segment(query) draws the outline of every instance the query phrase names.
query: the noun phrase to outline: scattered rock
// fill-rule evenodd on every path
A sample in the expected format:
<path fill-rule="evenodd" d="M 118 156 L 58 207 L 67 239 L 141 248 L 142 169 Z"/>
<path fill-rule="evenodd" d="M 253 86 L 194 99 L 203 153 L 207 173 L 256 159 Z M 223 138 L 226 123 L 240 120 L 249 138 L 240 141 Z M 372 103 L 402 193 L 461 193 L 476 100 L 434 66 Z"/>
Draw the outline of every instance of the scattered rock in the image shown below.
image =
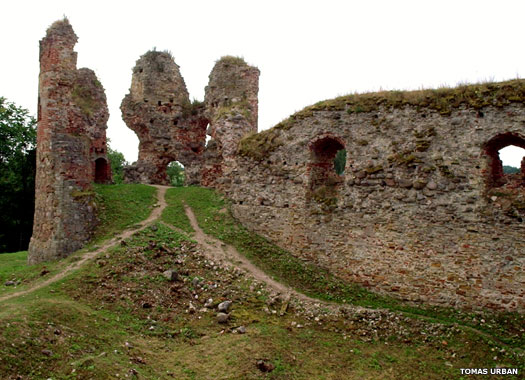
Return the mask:
<path fill-rule="evenodd" d="M 9 280 L 11 281 L 7 281 L 3 284 L 6 286 L 15 286 L 16 284 L 16 282 L 14 281 Z"/>
<path fill-rule="evenodd" d="M 290 294 L 288 294 L 285 298 L 281 306 L 280 312 L 280 316 L 284 316 L 288 308 L 290 299 Z"/>
<path fill-rule="evenodd" d="M 145 302 L 142 304 L 142 308 L 146 309 L 150 309 L 152 306 L 149 302 Z"/>
<path fill-rule="evenodd" d="M 158 229 L 157 225 L 153 225 L 149 228 L 153 231 L 157 231 Z"/>
<path fill-rule="evenodd" d="M 132 356 L 131 361 L 137 364 L 146 364 L 146 362 L 142 357 L 138 356 L 134 357 L 133 358 Z"/>
<path fill-rule="evenodd" d="M 270 372 L 274 370 L 275 368 L 275 366 L 271 363 L 266 360 L 257 360 L 256 365 L 258 369 L 262 372 Z"/>
<path fill-rule="evenodd" d="M 222 324 L 225 323 L 229 320 L 229 314 L 223 313 L 224 312 L 219 312 L 217 315 L 217 322 Z"/>
<path fill-rule="evenodd" d="M 178 275 L 177 271 L 173 270 L 170 269 L 163 272 L 163 276 L 169 281 L 174 281 L 178 280 Z"/>
<path fill-rule="evenodd" d="M 192 303 L 191 301 L 189 304 L 188 311 L 190 314 L 194 314 L 196 312 L 196 308 Z"/>
<path fill-rule="evenodd" d="M 210 298 L 205 302 L 204 307 L 208 308 L 212 308 L 213 306 L 213 300 L 214 299 Z"/>
<path fill-rule="evenodd" d="M 53 352 L 51 350 L 47 349 L 44 349 L 40 352 L 44 355 L 49 357 L 53 355 Z"/>
<path fill-rule="evenodd" d="M 197 277 L 194 277 L 192 281 L 192 285 L 195 287 L 197 287 L 199 285 L 200 281 L 201 280 Z"/>
<path fill-rule="evenodd" d="M 228 300 L 223 302 L 218 305 L 218 311 L 224 313 L 228 313 L 229 310 L 232 304 L 232 301 Z"/>
<path fill-rule="evenodd" d="M 236 332 L 240 334 L 245 334 L 246 332 L 246 327 L 244 326 L 240 326 L 234 330 L 236 331 Z"/>

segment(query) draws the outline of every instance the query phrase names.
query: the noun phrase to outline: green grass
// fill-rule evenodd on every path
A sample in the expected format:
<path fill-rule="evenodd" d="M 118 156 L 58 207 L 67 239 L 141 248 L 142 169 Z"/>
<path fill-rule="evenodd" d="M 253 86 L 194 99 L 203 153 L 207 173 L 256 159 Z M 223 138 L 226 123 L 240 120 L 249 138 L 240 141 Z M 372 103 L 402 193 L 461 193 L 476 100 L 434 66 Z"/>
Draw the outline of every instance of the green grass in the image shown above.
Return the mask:
<path fill-rule="evenodd" d="M 153 205 L 156 201 L 155 195 L 156 189 L 145 185 L 98 185 L 94 186 L 99 207 L 98 212 L 100 223 L 95 232 L 94 238 L 86 247 L 63 260 L 32 265 L 26 265 L 27 251 L 12 253 L 0 254 L 0 295 L 24 289 L 41 279 L 45 279 L 59 272 L 73 261 L 77 260 L 82 253 L 93 248 L 104 240 L 117 234 L 123 230 L 136 224 L 145 219 L 150 213 Z M 3 286 L 9 279 L 19 283 L 17 286 Z"/>
<path fill-rule="evenodd" d="M 193 229 L 190 223 L 185 214 L 184 206 L 183 205 L 179 198 L 179 193 L 173 189 L 168 189 L 165 197 L 169 207 L 165 208 L 163 212 L 161 217 L 163 221 L 171 225 L 188 233 L 192 233 Z"/>
<path fill-rule="evenodd" d="M 372 308 L 382 308 L 403 312 L 415 317 L 420 316 L 444 323 L 468 326 L 481 330 L 514 347 L 525 348 L 525 335 L 522 330 L 525 325 L 525 316 L 518 313 L 484 313 L 480 314 L 465 312 L 452 308 L 428 306 L 417 307 L 394 298 L 374 293 L 359 285 L 345 282 L 323 269 L 300 260 L 262 237 L 249 231 L 234 219 L 229 212 L 225 212 L 228 206 L 224 199 L 210 189 L 194 187 L 168 189 L 170 207 L 180 208 L 183 201 L 193 209 L 200 226 L 205 232 L 233 246 L 255 264 L 277 280 L 309 296 L 332 302 L 345 303 Z M 189 224 L 184 214 L 179 213 L 181 219 L 178 224 Z M 480 324 L 480 319 L 485 319 L 486 323 Z"/>
<path fill-rule="evenodd" d="M 200 252 L 200 248 L 185 235 L 158 223 L 155 227 L 144 229 L 60 281 L 25 296 L 3 302 L 0 307 L 0 378 L 58 379 L 112 379 L 116 378 L 163 379 L 298 379 L 459 379 L 459 368 L 494 367 L 498 365 L 524 369 L 523 360 L 500 350 L 474 334 L 452 328 L 436 330 L 427 322 L 401 319 L 370 327 L 369 319 L 324 315 L 319 323 L 291 308 L 284 316 L 265 312 L 266 307 L 280 311 L 281 301 L 267 306 L 268 295 L 259 285 L 252 290 L 252 280 L 230 269 L 210 264 Z M 231 218 L 224 209 L 225 203 L 211 191 L 197 188 L 170 189 L 170 203 L 183 199 L 192 206 L 208 229 Z M 217 324 L 214 311 L 202 312 L 203 302 L 209 298 L 218 303 L 227 298 L 233 301 L 230 322 L 225 325 Z M 1 264 L 15 268 L 20 266 L 24 253 L 5 257 Z M 255 366 L 259 358 L 276 367 L 272 372 L 264 374 Z M 165 269 L 176 269 L 180 277 L 178 281 L 169 282 L 161 275 Z M 218 235 L 229 236 L 229 229 L 241 228 L 232 221 L 224 229 L 215 227 Z M 247 333 L 243 335 L 231 332 L 238 325 L 246 325 Z M 190 301 L 198 308 L 194 314 L 186 312 Z M 188 225 L 185 215 L 178 209 L 181 225 Z M 203 286 L 195 287 L 191 281 L 197 276 Z M 152 307 L 143 307 L 147 301 Z M 391 329 L 390 323 L 399 325 Z"/>
<path fill-rule="evenodd" d="M 95 184 L 94 186 L 99 206 L 98 216 L 100 220 L 100 224 L 95 233 L 96 241 L 110 237 L 123 230 L 147 218 L 151 212 L 152 208 L 156 201 L 155 195 L 156 189 L 150 186 L 139 184 L 127 184 L 109 185 Z"/>

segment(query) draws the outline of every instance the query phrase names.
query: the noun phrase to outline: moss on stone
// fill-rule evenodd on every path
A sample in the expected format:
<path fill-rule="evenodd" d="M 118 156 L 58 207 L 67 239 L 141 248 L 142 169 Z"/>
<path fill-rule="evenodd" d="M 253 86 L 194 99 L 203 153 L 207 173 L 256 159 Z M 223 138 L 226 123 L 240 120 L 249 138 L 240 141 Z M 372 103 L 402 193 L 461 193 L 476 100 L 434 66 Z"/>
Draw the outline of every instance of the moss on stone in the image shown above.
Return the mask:
<path fill-rule="evenodd" d="M 283 144 L 282 140 L 280 139 L 278 130 L 274 129 L 269 129 L 256 134 L 249 134 L 240 141 L 238 152 L 241 156 L 249 157 L 257 160 L 261 160 L 268 156 L 273 151 Z"/>
<path fill-rule="evenodd" d="M 316 189 L 308 193 L 307 196 L 313 200 L 320 205 L 323 210 L 327 212 L 331 211 L 337 207 L 337 199 L 336 195 L 337 193 L 334 186 L 321 186 Z"/>
<path fill-rule="evenodd" d="M 393 162 L 399 165 L 403 165 L 408 166 L 412 164 L 418 163 L 422 162 L 410 151 L 404 151 L 395 154 L 388 157 L 388 162 Z"/>
<path fill-rule="evenodd" d="M 95 196 L 95 192 L 92 190 L 78 191 L 80 190 L 74 190 L 73 192 L 72 190 L 71 196 L 76 199 L 87 197 Z"/>
<path fill-rule="evenodd" d="M 365 169 L 365 172 L 368 174 L 374 174 L 383 171 L 383 167 L 382 165 L 378 165 L 376 166 L 372 166 Z"/>
<path fill-rule="evenodd" d="M 220 107 L 215 111 L 214 120 L 215 121 L 228 117 L 232 116 L 241 115 L 248 119 L 252 118 L 252 114 L 251 107 L 250 103 L 246 100 L 242 100 L 238 102 L 229 102 L 224 105 Z"/>
<path fill-rule="evenodd" d="M 517 79 L 509 81 L 494 83 L 485 83 L 459 86 L 455 88 L 445 88 L 410 91 L 384 91 L 380 92 L 348 95 L 329 100 L 319 102 L 307 107 L 284 120 L 272 128 L 272 134 L 279 134 L 281 130 L 287 130 L 293 127 L 297 122 L 314 116 L 315 112 L 338 111 L 345 111 L 349 114 L 377 111 L 381 108 L 402 108 L 406 106 L 411 106 L 420 109 L 431 109 L 443 115 L 450 115 L 452 110 L 462 107 L 478 109 L 488 106 L 501 107 L 513 103 L 525 103 L 525 80 Z M 262 131 L 259 135 L 253 135 L 249 136 L 252 147 L 261 146 L 265 151 L 257 152 L 252 152 L 254 156 L 264 157 L 265 152 L 271 152 L 278 146 L 268 146 L 268 135 L 261 135 Z M 430 137 L 435 136 L 435 128 L 430 128 L 422 132 L 415 132 L 416 137 Z M 424 143 L 419 149 L 424 149 Z M 258 139 L 262 140 L 255 144 Z"/>
<path fill-rule="evenodd" d="M 431 142 L 430 140 L 426 140 L 420 139 L 422 140 L 416 140 L 416 151 L 421 152 L 427 151 L 430 146 Z"/>
<path fill-rule="evenodd" d="M 96 110 L 99 105 L 93 97 L 92 91 L 88 88 L 81 86 L 77 84 L 73 87 L 72 96 L 73 101 L 80 109 L 85 116 L 91 117 Z"/>
<path fill-rule="evenodd" d="M 216 62 L 219 63 L 234 65 L 248 65 L 242 57 L 227 55 L 222 57 Z"/>
<path fill-rule="evenodd" d="M 195 99 L 191 102 L 189 101 L 185 102 L 181 105 L 182 107 L 182 118 L 186 118 L 190 116 L 195 116 L 204 111 L 205 107 L 205 103 L 196 99 Z"/>

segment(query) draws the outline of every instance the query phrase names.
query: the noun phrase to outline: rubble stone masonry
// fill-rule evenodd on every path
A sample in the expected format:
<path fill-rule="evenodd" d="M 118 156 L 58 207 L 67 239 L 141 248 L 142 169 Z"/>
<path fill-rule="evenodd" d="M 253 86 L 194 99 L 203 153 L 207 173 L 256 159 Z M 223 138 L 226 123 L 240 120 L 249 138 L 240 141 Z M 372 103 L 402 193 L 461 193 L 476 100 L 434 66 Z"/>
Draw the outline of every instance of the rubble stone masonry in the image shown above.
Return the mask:
<path fill-rule="evenodd" d="M 497 151 L 508 145 L 525 147 L 525 80 L 467 86 L 451 89 L 410 92 L 390 92 L 347 96 L 319 103 L 303 110 L 271 129 L 244 138 L 239 145 L 239 156 L 231 173 L 232 183 L 225 193 L 233 202 L 233 214 L 246 226 L 302 258 L 316 264 L 349 281 L 359 283 L 372 290 L 410 301 L 467 308 L 486 308 L 524 311 L 525 304 L 525 171 L 515 175 L 504 175 Z M 335 173 L 333 161 L 337 151 L 346 148 L 346 166 L 342 176 Z"/>
<path fill-rule="evenodd" d="M 93 72 L 88 69 L 76 69 L 77 54 L 73 50 L 77 38 L 68 20 L 56 21 L 48 30 L 46 36 L 40 43 L 40 66 L 38 110 L 36 193 L 33 233 L 30 243 L 28 257 L 29 264 L 64 257 L 83 246 L 91 236 L 96 223 L 96 207 L 91 185 L 93 181 L 107 183 L 111 181 L 111 172 L 106 153 L 106 137 L 105 132 L 108 115 L 104 90 Z"/>

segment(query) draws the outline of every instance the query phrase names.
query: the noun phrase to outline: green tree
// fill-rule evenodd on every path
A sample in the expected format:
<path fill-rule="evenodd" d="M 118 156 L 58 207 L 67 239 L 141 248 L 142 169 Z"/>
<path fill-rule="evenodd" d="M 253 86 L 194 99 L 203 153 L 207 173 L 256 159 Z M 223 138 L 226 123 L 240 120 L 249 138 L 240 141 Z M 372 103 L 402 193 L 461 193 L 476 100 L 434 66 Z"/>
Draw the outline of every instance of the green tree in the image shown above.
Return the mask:
<path fill-rule="evenodd" d="M 35 186 L 34 182 L 36 169 L 36 122 L 26 109 L 17 106 L 0 96 L 0 229 L 0 252 L 9 252 L 27 249 L 32 232 Z"/>
<path fill-rule="evenodd" d="M 129 164 L 125 159 L 124 155 L 120 152 L 112 149 L 109 145 L 110 141 L 108 140 L 107 156 L 110 162 L 113 179 L 115 183 L 119 184 L 123 182 L 123 167 L 129 165 Z"/>
<path fill-rule="evenodd" d="M 184 172 L 184 168 L 181 164 L 176 161 L 172 161 L 168 166 L 167 170 L 167 174 L 170 179 L 170 182 L 172 186 L 177 186 L 175 187 L 183 186 L 184 184 L 185 176 Z"/>
<path fill-rule="evenodd" d="M 347 150 L 343 149 L 337 152 L 334 160 L 334 168 L 335 172 L 339 175 L 343 175 L 346 163 L 346 151 Z"/>
<path fill-rule="evenodd" d="M 512 174 L 519 173 L 520 171 L 520 169 L 516 167 L 505 165 L 503 165 L 503 172 L 506 174 Z"/>

